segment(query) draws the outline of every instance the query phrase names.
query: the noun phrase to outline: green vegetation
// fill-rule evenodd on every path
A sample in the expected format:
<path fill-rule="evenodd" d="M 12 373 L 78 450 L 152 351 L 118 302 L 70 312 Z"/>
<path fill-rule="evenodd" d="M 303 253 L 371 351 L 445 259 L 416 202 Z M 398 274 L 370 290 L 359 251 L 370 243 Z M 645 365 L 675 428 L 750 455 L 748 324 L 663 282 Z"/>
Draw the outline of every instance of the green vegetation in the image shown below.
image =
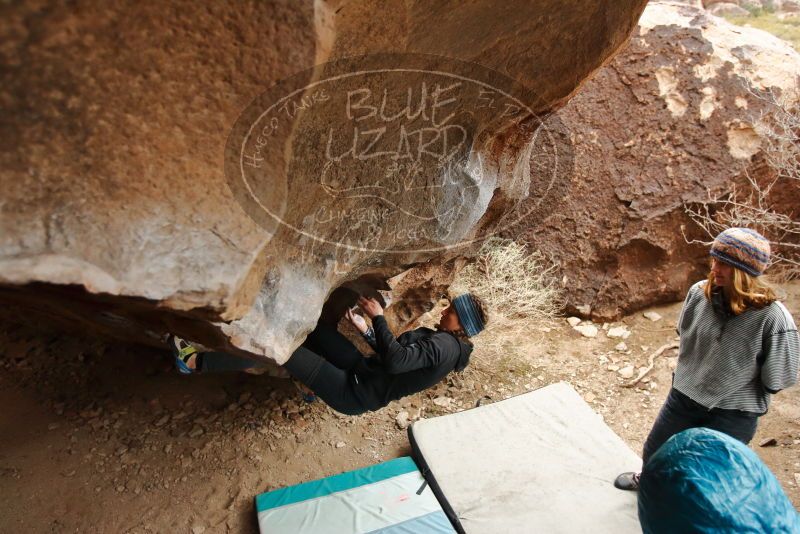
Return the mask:
<path fill-rule="evenodd" d="M 772 12 L 768 7 L 764 9 L 748 9 L 751 13 L 751 17 L 725 17 L 728 21 L 734 24 L 742 26 L 748 25 L 768 32 L 790 43 L 796 50 L 800 51 L 800 17 L 796 16 L 792 17 L 785 17 L 782 21 L 777 13 Z"/>

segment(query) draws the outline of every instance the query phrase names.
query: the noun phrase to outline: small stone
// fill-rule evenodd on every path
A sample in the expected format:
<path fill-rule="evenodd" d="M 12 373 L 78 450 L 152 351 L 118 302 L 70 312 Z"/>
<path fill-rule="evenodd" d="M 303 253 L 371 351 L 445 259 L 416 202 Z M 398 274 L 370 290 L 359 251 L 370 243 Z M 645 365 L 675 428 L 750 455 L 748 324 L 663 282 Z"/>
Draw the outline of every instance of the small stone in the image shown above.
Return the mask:
<path fill-rule="evenodd" d="M 614 372 L 619 371 L 620 367 L 620 366 L 615 364 L 611 364 L 606 368 L 610 371 Z"/>
<path fill-rule="evenodd" d="M 584 395 L 584 400 L 588 403 L 592 402 L 594 401 L 596 397 L 593 393 L 589 392 Z"/>
<path fill-rule="evenodd" d="M 628 348 L 624 341 L 619 343 L 615 346 L 615 350 L 619 352 L 624 352 L 628 350 Z"/>
<path fill-rule="evenodd" d="M 126 488 L 122 485 L 118 485 L 116 488 L 116 491 L 120 493 L 122 493 L 125 489 Z"/>
<path fill-rule="evenodd" d="M 618 370 L 618 372 L 621 377 L 625 379 L 629 379 L 633 377 L 635 371 L 633 366 L 632 365 L 628 365 Z"/>
<path fill-rule="evenodd" d="M 577 326 L 581 323 L 581 319 L 577 317 L 571 316 L 566 319 L 570 326 L 573 327 Z"/>
<path fill-rule="evenodd" d="M 405 410 L 398 413 L 395 419 L 396 424 L 398 428 L 402 430 L 406 429 L 409 425 L 409 413 Z"/>
<path fill-rule="evenodd" d="M 597 336 L 598 330 L 596 326 L 592 325 L 578 325 L 573 328 L 580 333 L 583 337 L 593 338 Z"/>
<path fill-rule="evenodd" d="M 154 423 L 155 427 L 160 427 L 167 423 L 170 419 L 170 415 L 169 414 L 165 414 Z"/>
<path fill-rule="evenodd" d="M 172 448 L 172 444 L 167 444 L 164 448 L 164 453 L 170 454 L 169 453 L 171 452 Z"/>
<path fill-rule="evenodd" d="M 238 401 L 239 404 L 244 404 L 250 400 L 252 396 L 252 392 L 244 392 L 239 396 Z"/>
<path fill-rule="evenodd" d="M 542 332 L 547 333 L 551 332 L 552 329 L 549 327 L 541 327 L 538 329 Z"/>
<path fill-rule="evenodd" d="M 197 525 L 192 527 L 192 534 L 200 534 L 204 533 L 206 529 L 205 526 L 201 526 Z"/>
<path fill-rule="evenodd" d="M 662 319 L 661 315 L 654 311 L 648 311 L 643 313 L 643 316 L 653 322 L 654 322 L 658 321 Z"/>
<path fill-rule="evenodd" d="M 800 487 L 800 473 L 794 473 L 794 477 L 796 485 Z"/>
<path fill-rule="evenodd" d="M 630 331 L 624 326 L 618 326 L 612 327 L 607 331 L 607 336 L 611 338 L 619 338 L 626 339 L 630 335 Z"/>
<path fill-rule="evenodd" d="M 586 304 L 582 305 L 576 306 L 577 310 L 583 315 L 588 317 L 590 315 L 591 311 L 591 307 L 589 304 Z"/>
<path fill-rule="evenodd" d="M 188 436 L 191 438 L 196 438 L 204 434 L 204 432 L 203 428 L 197 425 L 195 425 L 189 433 Z"/>
<path fill-rule="evenodd" d="M 446 408 L 450 406 L 452 403 L 452 399 L 447 397 L 440 396 L 433 399 L 433 403 L 438 406 Z"/>
<path fill-rule="evenodd" d="M 52 423 L 48 425 L 48 430 L 51 431 L 56 429 L 59 428 L 59 424 L 57 423 Z"/>
<path fill-rule="evenodd" d="M 344 441 L 340 441 L 335 444 L 336 449 L 346 447 L 346 443 Z"/>
<path fill-rule="evenodd" d="M 777 440 L 774 438 L 765 438 L 759 442 L 759 446 L 762 447 L 768 447 L 777 445 Z"/>

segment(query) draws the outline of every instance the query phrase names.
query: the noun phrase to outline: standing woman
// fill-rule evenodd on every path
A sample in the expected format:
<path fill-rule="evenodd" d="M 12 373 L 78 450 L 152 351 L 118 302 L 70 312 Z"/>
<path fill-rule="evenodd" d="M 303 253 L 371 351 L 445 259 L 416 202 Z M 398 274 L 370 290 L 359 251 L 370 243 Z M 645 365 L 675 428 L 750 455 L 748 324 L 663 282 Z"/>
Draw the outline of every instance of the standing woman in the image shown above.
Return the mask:
<path fill-rule="evenodd" d="M 748 444 L 755 434 L 758 418 L 768 410 L 771 395 L 797 383 L 800 358 L 800 341 L 794 320 L 784 305 L 778 301 L 775 292 L 759 278 L 769 263 L 770 249 L 768 240 L 757 232 L 746 228 L 730 228 L 720 233 L 713 242 L 710 252 L 712 264 L 708 279 L 697 282 L 689 289 L 677 325 L 680 343 L 678 364 L 674 373 L 672 387 L 643 447 L 643 465 L 672 436 L 689 428 L 704 427 L 720 431 Z M 613 485 L 620 489 L 638 490 L 640 473 L 627 472 L 618 476 Z"/>

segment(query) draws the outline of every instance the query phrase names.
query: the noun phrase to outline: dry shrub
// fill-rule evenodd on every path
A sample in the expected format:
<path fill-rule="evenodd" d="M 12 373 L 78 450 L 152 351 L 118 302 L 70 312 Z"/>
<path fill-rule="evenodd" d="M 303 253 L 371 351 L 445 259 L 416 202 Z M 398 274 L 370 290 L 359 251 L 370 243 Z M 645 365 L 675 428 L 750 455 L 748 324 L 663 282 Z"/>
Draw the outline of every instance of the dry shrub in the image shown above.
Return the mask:
<path fill-rule="evenodd" d="M 557 265 L 550 261 L 540 251 L 529 251 L 525 245 L 507 239 L 491 238 L 485 242 L 479 250 L 475 261 L 466 265 L 457 275 L 450 291 L 456 294 L 468 291 L 478 296 L 488 305 L 492 323 L 525 319 L 540 319 L 551 318 L 559 311 L 561 302 L 561 291 L 557 278 L 553 275 Z"/>
<path fill-rule="evenodd" d="M 522 362 L 518 349 L 526 343 L 533 341 L 533 334 L 545 320 L 553 318 L 563 306 L 563 298 L 561 286 L 555 272 L 558 266 L 539 251 L 531 251 L 524 245 L 508 239 L 490 238 L 480 248 L 474 261 L 466 265 L 457 275 L 450 289 L 452 295 L 468 292 L 475 294 L 486 304 L 489 321 L 486 330 L 474 338 L 475 350 L 473 354 L 474 364 L 470 366 L 480 375 L 499 368 L 518 368 Z"/>
<path fill-rule="evenodd" d="M 765 110 L 753 120 L 763 141 L 762 155 L 771 172 L 771 176 L 767 180 L 754 178 L 749 172 L 745 174 L 746 182 L 744 187 L 733 186 L 730 191 L 715 196 L 708 193 L 708 200 L 700 204 L 685 206 L 686 213 L 708 234 L 708 241 L 686 240 L 690 243 L 701 243 L 708 246 L 719 232 L 730 227 L 747 227 L 757 230 L 770 240 L 772 251 L 770 266 L 771 278 L 777 282 L 800 278 L 800 211 L 794 206 L 788 209 L 775 208 L 786 203 L 780 197 L 792 189 L 792 197 L 800 197 L 800 118 L 797 90 L 780 97 L 770 92 L 757 92 L 751 89 L 751 94 L 763 102 Z"/>

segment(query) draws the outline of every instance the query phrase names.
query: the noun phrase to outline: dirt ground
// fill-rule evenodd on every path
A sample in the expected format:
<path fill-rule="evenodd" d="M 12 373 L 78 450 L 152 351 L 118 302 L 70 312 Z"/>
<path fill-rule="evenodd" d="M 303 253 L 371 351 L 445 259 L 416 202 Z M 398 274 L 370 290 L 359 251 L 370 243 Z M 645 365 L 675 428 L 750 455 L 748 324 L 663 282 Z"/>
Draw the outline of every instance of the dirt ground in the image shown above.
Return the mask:
<path fill-rule="evenodd" d="M 168 353 L 55 333 L 36 325 L 0 324 L 0 518 L 0 532 L 110 532 L 143 533 L 257 532 L 253 500 L 256 493 L 365 466 L 410 453 L 406 433 L 395 420 L 400 411 L 408 412 L 411 420 L 466 409 L 482 396 L 497 400 L 562 380 L 573 384 L 583 397 L 634 450 L 638 451 L 668 391 L 675 350 L 656 358 L 654 369 L 642 387 L 624 388 L 621 373 L 631 363 L 636 371 L 647 364 L 648 354 L 676 337 L 674 327 L 682 303 L 652 309 L 663 317 L 655 322 L 637 313 L 607 327 L 626 325 L 631 332 L 622 351 L 614 349 L 622 339 L 609 337 L 599 324 L 596 338 L 584 337 L 562 319 L 532 326 L 525 339 L 503 339 L 503 332 L 481 334 L 470 369 L 433 389 L 393 404 L 379 412 L 359 417 L 340 417 L 319 402 L 305 404 L 290 381 L 263 375 L 227 374 L 185 377 L 172 370 Z M 776 396 L 751 445 L 777 476 L 796 507 L 800 503 L 800 388 L 795 387 Z M 800 319 L 800 282 L 788 285 L 787 307 Z M 776 438 L 775 446 L 759 447 L 764 438 Z"/>

